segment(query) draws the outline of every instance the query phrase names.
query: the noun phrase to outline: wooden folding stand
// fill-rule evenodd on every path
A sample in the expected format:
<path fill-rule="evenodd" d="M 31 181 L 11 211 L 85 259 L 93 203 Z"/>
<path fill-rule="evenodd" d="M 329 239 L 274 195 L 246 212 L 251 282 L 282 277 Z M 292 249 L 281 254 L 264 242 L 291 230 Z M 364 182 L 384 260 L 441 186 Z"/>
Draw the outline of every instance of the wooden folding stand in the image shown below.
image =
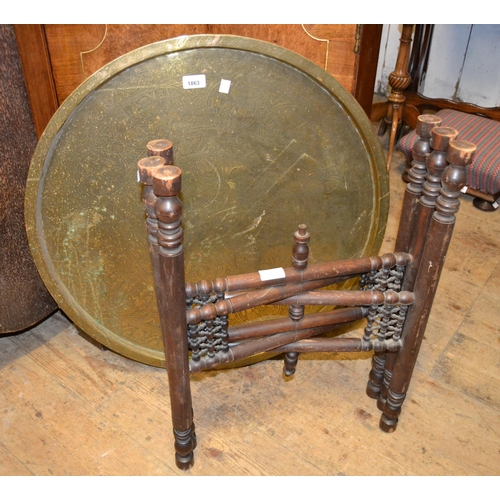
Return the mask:
<path fill-rule="evenodd" d="M 419 117 L 417 130 L 420 138 L 413 150 L 414 159 L 404 199 L 395 252 L 379 256 L 308 265 L 309 235 L 306 226 L 300 225 L 295 233 L 291 267 L 267 270 L 192 283 L 185 283 L 181 222 L 182 204 L 178 197 L 181 190 L 181 170 L 172 165 L 173 145 L 167 139 L 148 143 L 148 157 L 140 160 L 138 166 L 140 181 L 144 184 L 143 201 L 146 208 L 148 235 L 168 373 L 177 466 L 184 470 L 193 465 L 196 442 L 190 387 L 190 374 L 263 353 L 285 354 L 284 375 L 294 374 L 299 352 L 374 352 L 372 369 L 369 375 L 367 394 L 376 400 L 381 413 L 380 428 L 388 433 L 395 430 L 422 341 L 459 207 L 458 197 L 465 180 L 465 167 L 470 163 L 475 147 L 470 143 L 456 140 L 456 130 L 442 127 L 432 114 Z M 289 305 L 289 317 L 228 326 L 228 315 L 239 311 L 270 304 Z M 322 335 L 333 331 L 336 326 L 366 318 L 363 338 L 351 338 Z M 329 286 L 359 276 L 359 290 L 334 290 Z M 332 310 L 305 314 L 305 305 L 335 306 Z"/>

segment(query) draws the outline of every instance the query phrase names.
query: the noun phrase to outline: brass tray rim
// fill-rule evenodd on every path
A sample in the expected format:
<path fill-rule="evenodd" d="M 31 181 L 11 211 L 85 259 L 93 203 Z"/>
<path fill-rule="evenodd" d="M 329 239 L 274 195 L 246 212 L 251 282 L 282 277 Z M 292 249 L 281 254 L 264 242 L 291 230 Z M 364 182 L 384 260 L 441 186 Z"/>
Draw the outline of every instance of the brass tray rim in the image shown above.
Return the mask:
<path fill-rule="evenodd" d="M 165 367 L 165 361 L 163 353 L 144 346 L 139 346 L 107 329 L 105 335 L 94 325 L 95 321 L 90 316 L 79 304 L 69 299 L 73 296 L 60 289 L 65 286 L 53 277 L 57 274 L 45 258 L 43 250 L 43 239 L 40 234 L 42 223 L 39 219 L 40 190 L 39 186 L 43 179 L 46 158 L 65 123 L 71 115 L 91 92 L 124 70 L 134 65 L 161 55 L 200 48 L 216 48 L 248 51 L 275 59 L 291 66 L 304 73 L 335 97 L 353 123 L 362 140 L 374 166 L 374 184 L 373 194 L 378 194 L 379 202 L 376 207 L 378 213 L 373 214 L 373 220 L 378 221 L 377 230 L 373 231 L 364 248 L 379 249 L 383 238 L 388 218 L 389 204 L 389 178 L 386 174 L 384 153 L 381 145 L 372 129 L 369 120 L 364 111 L 352 95 L 331 75 L 314 63 L 303 56 L 283 47 L 268 42 L 235 35 L 189 35 L 156 42 L 136 49 L 113 60 L 90 76 L 69 95 L 50 120 L 38 143 L 32 159 L 27 179 L 25 199 L 25 222 L 29 247 L 41 278 L 52 296 L 62 311 L 80 328 L 87 334 L 113 351 L 139 362 L 154 366 Z M 72 313 L 76 308 L 81 312 L 80 316 Z"/>

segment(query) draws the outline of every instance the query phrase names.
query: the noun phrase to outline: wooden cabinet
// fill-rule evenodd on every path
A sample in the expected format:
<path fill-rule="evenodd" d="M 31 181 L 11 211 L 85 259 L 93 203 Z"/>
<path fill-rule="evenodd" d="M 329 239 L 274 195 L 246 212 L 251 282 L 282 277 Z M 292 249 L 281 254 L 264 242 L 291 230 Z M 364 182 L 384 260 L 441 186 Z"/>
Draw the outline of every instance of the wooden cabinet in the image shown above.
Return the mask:
<path fill-rule="evenodd" d="M 382 25 L 242 25 L 230 24 L 200 25 L 166 25 L 75 25 L 47 24 L 43 25 L 14 25 L 36 131 L 39 137 L 56 110 L 74 89 L 93 73 L 112 60 L 136 48 L 158 41 L 183 35 L 202 34 L 228 34 L 250 37 L 274 43 L 303 55 L 328 71 L 356 98 L 369 116 L 371 108 L 382 29 Z"/>

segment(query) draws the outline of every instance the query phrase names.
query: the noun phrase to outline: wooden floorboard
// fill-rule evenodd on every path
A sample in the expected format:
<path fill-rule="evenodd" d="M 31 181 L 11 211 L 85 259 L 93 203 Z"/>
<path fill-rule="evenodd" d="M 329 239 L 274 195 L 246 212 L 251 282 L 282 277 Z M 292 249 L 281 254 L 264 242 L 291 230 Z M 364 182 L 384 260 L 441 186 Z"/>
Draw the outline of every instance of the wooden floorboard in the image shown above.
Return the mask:
<path fill-rule="evenodd" d="M 302 356 L 293 380 L 282 379 L 282 361 L 271 360 L 255 365 L 193 376 L 192 391 L 198 442 L 195 464 L 189 476 L 495 476 L 500 474 L 500 243 L 500 212 L 482 213 L 472 206 L 471 198 L 463 195 L 456 228 L 422 349 L 396 433 L 386 434 L 378 429 L 379 411 L 364 393 L 371 360 L 367 354 Z M 110 351 L 103 351 L 84 337 L 60 311 L 36 327 L 19 335 L 0 337 L 0 476 L 186 476 L 174 464 L 167 377 L 162 369 L 141 365 Z M 395 153 L 391 175 L 391 214 L 381 252 L 392 251 L 404 186 L 399 177 L 403 168 L 402 155 Z"/>

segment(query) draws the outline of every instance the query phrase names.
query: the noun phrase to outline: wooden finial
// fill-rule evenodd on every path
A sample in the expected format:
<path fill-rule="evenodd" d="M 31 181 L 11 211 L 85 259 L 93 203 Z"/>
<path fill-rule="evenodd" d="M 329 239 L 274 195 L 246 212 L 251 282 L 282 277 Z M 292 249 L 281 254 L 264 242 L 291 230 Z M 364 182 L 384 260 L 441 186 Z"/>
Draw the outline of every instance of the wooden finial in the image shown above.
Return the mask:
<path fill-rule="evenodd" d="M 427 160 L 427 171 L 425 182 L 422 189 L 423 196 L 420 198 L 420 202 L 425 206 L 433 209 L 441 188 L 441 179 L 443 172 L 447 165 L 446 156 L 449 147 L 450 141 L 454 140 L 458 135 L 458 131 L 453 128 L 447 127 L 435 127 L 431 132 L 430 144 L 432 151 Z"/>
<path fill-rule="evenodd" d="M 462 188 L 464 187 L 466 180 L 466 174 L 465 167 L 471 163 L 476 146 L 468 141 L 456 140 L 450 140 L 447 155 L 447 160 L 449 164 L 444 171 L 442 177 L 442 188 L 436 202 L 436 211 L 433 217 L 441 223 L 450 224 L 455 222 L 455 214 L 459 209 L 460 203 L 458 199 Z"/>
<path fill-rule="evenodd" d="M 292 261 L 294 268 L 299 269 L 304 269 L 307 267 L 309 251 L 308 244 L 310 240 L 310 235 L 305 224 L 301 224 L 298 229 L 294 234 L 295 246 L 294 244 Z"/>
<path fill-rule="evenodd" d="M 433 130 L 441 124 L 441 118 L 432 114 L 424 114 L 418 116 L 417 120 L 416 131 L 418 139 L 414 144 L 411 152 L 413 161 L 412 160 L 411 168 L 408 172 L 407 176 L 409 183 L 407 189 L 415 195 L 420 195 L 427 171 L 426 160 L 432 154 L 432 149 L 430 145 L 431 137 Z"/>

